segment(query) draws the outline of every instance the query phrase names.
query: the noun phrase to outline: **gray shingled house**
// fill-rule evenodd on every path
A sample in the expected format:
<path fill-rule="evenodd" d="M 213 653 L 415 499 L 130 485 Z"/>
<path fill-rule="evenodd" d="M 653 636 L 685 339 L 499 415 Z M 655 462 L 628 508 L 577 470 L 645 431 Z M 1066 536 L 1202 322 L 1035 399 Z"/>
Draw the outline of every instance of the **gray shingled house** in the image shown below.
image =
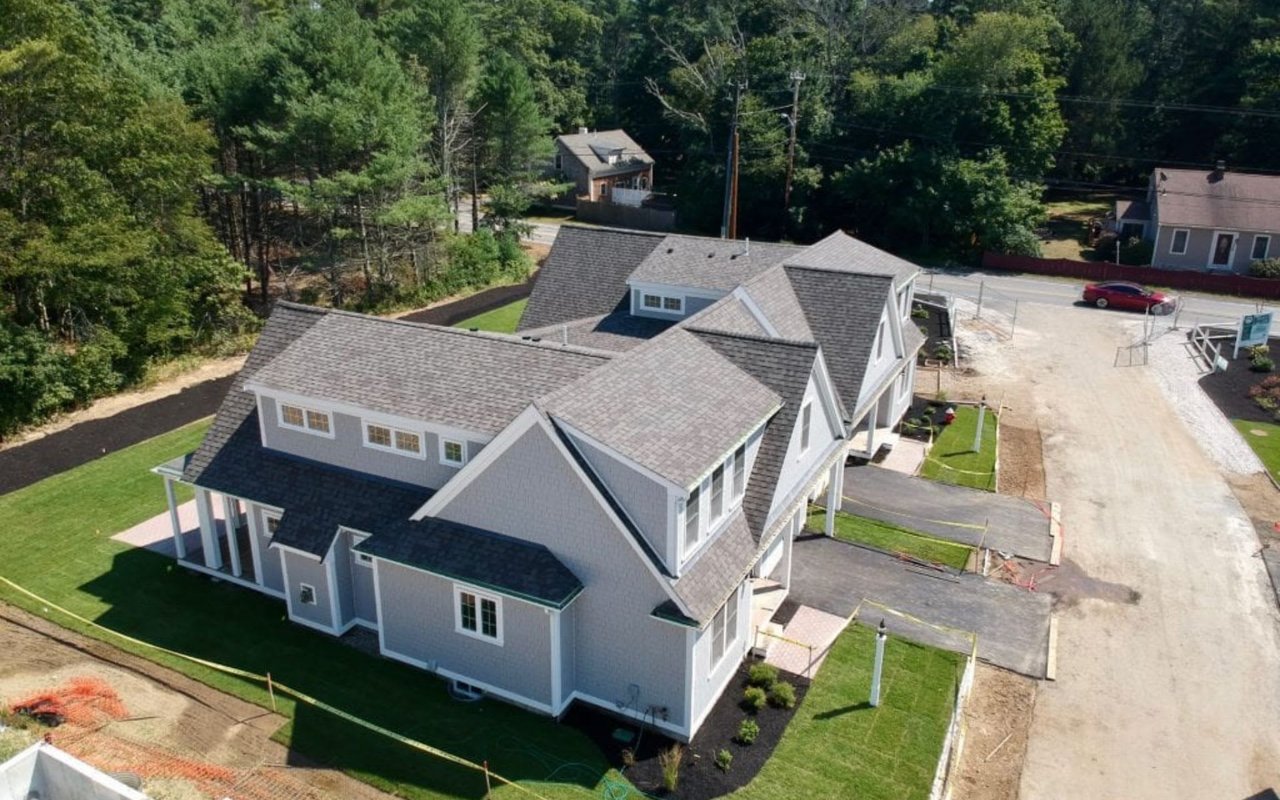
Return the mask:
<path fill-rule="evenodd" d="M 1248 274 L 1252 262 L 1280 256 L 1280 248 L 1273 246 L 1273 239 L 1280 235 L 1280 176 L 1253 174 L 1230 171 L 1220 164 L 1217 169 L 1207 171 L 1158 168 L 1151 175 L 1145 202 L 1122 200 L 1116 202 L 1114 228 L 1123 235 L 1138 235 L 1153 244 L 1152 264 L 1159 267 L 1185 269 L 1206 269 Z"/>
<path fill-rule="evenodd" d="M 745 656 L 760 615 L 757 587 L 788 588 L 792 539 L 803 528 L 808 500 L 825 494 L 829 508 L 840 495 L 847 455 L 879 449 L 909 402 L 920 335 L 909 319 L 915 267 L 839 233 L 808 248 L 566 226 L 562 228 L 516 336 L 464 331 L 279 303 L 198 451 L 155 468 L 166 479 L 180 564 L 285 600 L 289 619 L 336 636 L 359 625 L 377 632 L 381 654 L 437 673 L 463 691 L 482 692 L 555 716 L 576 700 L 652 722 L 679 739 L 693 735 Z M 194 486 L 199 529 L 183 533 L 172 489 L 176 481 Z"/>

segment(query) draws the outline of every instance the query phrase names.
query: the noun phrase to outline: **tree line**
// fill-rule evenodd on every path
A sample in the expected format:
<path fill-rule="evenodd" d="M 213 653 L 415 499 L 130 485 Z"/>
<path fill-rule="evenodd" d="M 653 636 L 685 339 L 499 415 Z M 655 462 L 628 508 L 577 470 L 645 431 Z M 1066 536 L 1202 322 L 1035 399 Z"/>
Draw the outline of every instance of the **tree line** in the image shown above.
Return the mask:
<path fill-rule="evenodd" d="M 529 269 L 516 240 L 528 205 L 558 190 L 539 174 L 554 132 L 623 127 L 656 158 L 658 187 L 673 192 L 682 228 L 712 235 L 720 229 L 732 129 L 739 139 L 739 235 L 809 242 L 839 227 L 889 250 L 964 258 L 984 249 L 1034 253 L 1046 188 L 1080 192 L 1139 186 L 1154 165 L 1211 167 L 1219 158 L 1241 170 L 1280 171 L 1280 11 L 1267 0 L 315 0 L 0 0 L 0 432 L 137 380 L 159 359 L 242 346 L 255 317 L 275 294 L 370 309 L 421 301 Z M 476 235 L 456 234 L 458 213 L 480 224 Z"/>

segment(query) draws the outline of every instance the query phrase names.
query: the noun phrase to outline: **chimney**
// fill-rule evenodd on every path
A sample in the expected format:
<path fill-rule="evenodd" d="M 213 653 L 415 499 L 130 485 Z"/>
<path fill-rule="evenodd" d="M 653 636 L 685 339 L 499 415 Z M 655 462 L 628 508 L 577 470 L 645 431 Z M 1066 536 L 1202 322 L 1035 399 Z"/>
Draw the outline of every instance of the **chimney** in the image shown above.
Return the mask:
<path fill-rule="evenodd" d="M 580 126 L 578 129 L 578 135 L 585 135 L 589 132 L 587 126 Z"/>

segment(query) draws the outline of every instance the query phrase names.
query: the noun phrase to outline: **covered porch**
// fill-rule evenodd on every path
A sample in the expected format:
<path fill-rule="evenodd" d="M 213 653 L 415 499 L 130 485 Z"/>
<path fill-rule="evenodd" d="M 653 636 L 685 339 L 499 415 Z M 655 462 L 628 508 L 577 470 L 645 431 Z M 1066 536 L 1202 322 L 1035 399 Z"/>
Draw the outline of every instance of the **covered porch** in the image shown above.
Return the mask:
<path fill-rule="evenodd" d="M 258 529 L 262 522 L 247 500 L 195 486 L 193 500 L 178 504 L 176 487 L 181 481 L 183 459 L 179 458 L 156 467 L 152 471 L 164 480 L 168 512 L 122 535 L 131 542 L 172 555 L 182 566 L 276 596 L 284 595 L 265 584 L 262 559 L 279 557 L 261 544 L 268 539 Z"/>

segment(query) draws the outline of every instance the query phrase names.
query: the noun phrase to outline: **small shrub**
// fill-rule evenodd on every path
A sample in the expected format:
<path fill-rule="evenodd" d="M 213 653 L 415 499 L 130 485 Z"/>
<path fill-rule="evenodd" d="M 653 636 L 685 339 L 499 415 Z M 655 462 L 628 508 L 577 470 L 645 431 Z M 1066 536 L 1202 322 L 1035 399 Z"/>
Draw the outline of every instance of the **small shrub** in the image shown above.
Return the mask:
<path fill-rule="evenodd" d="M 1280 258 L 1270 258 L 1251 262 L 1250 269 L 1250 275 L 1253 277 L 1274 279 L 1280 277 Z"/>
<path fill-rule="evenodd" d="M 933 354 L 936 359 L 948 363 L 952 361 L 954 354 L 950 346 L 944 343 L 942 343 L 936 347 Z"/>
<path fill-rule="evenodd" d="M 770 704 L 778 708 L 789 709 L 794 707 L 796 700 L 794 687 L 789 683 L 783 681 L 779 681 L 773 685 L 769 692 L 767 700 Z"/>
<path fill-rule="evenodd" d="M 929 311 L 925 307 L 917 305 L 912 309 L 911 316 L 914 318 L 921 319 L 925 319 L 929 318 Z"/>
<path fill-rule="evenodd" d="M 746 710 L 753 713 L 757 712 L 766 706 L 768 696 L 765 689 L 758 687 L 750 687 L 745 690 L 742 703 L 742 707 Z"/>
<path fill-rule="evenodd" d="M 737 741 L 744 745 L 751 745 L 759 735 L 759 726 L 757 722 L 750 718 L 742 720 L 737 735 Z"/>
<path fill-rule="evenodd" d="M 1268 396 L 1258 396 L 1255 400 L 1256 405 L 1265 411 L 1272 412 L 1280 408 L 1280 403 Z"/>
<path fill-rule="evenodd" d="M 683 754 L 683 746 L 677 743 L 659 754 L 659 763 L 662 771 L 664 788 L 669 792 L 674 792 L 678 786 L 679 776 Z"/>
<path fill-rule="evenodd" d="M 749 686 L 756 686 L 767 690 L 778 680 L 778 672 L 776 668 L 771 665 L 764 663 L 752 664 L 749 671 L 748 682 Z"/>
<path fill-rule="evenodd" d="M 1256 372 L 1272 372 L 1274 369 L 1274 361 L 1268 356 L 1254 356 L 1250 362 L 1250 370 Z"/>
<path fill-rule="evenodd" d="M 728 749 L 722 749 L 715 755 L 715 765 L 721 770 L 726 772 L 730 769 L 733 758 L 733 754 Z"/>

